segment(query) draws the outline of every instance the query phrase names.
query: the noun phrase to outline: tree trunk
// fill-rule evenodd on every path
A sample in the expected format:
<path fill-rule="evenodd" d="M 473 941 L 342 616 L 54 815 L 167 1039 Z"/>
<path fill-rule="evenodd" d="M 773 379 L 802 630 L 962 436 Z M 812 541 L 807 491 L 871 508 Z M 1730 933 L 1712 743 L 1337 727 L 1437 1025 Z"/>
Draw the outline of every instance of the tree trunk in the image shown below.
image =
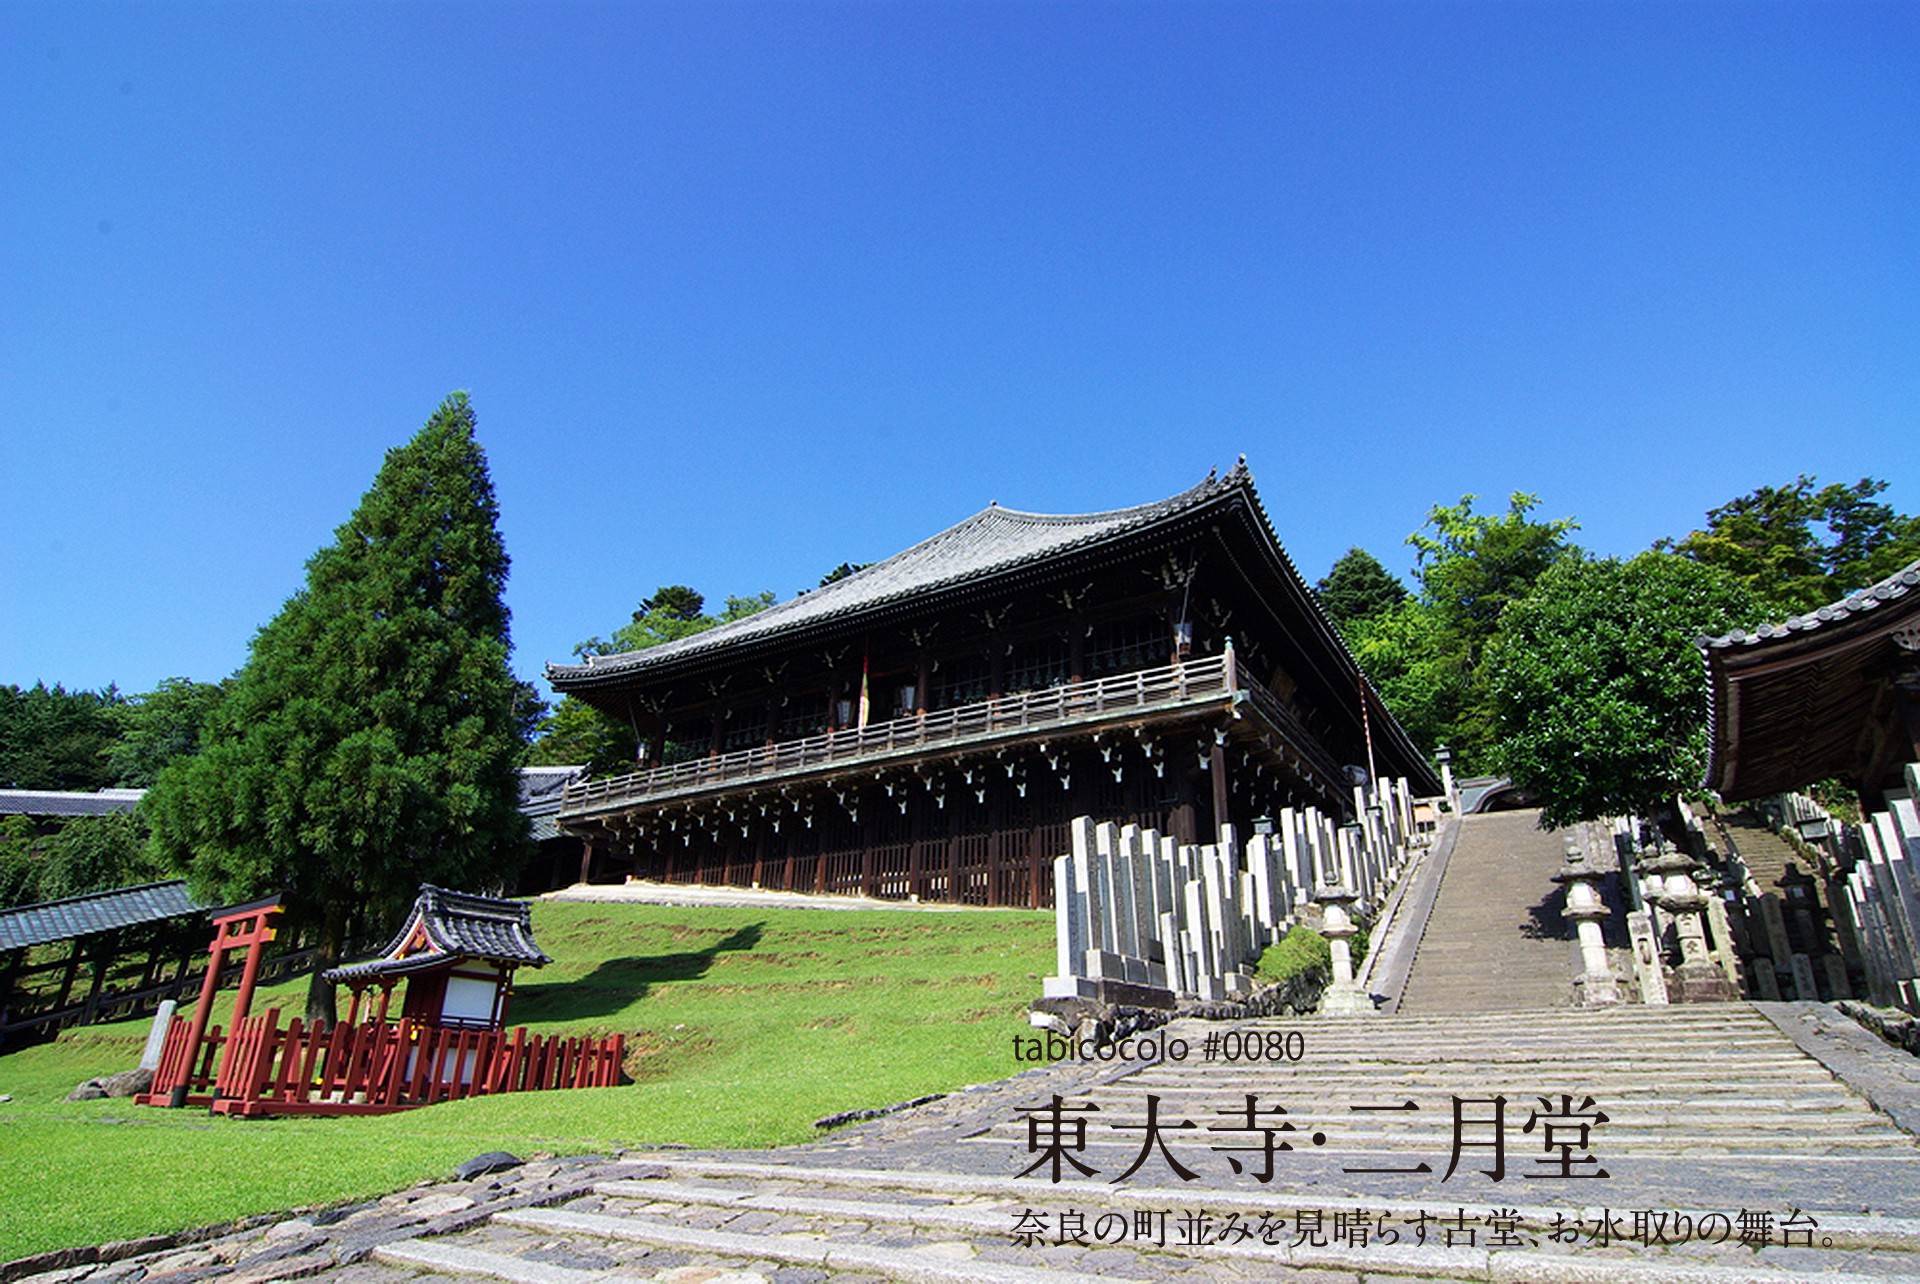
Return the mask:
<path fill-rule="evenodd" d="M 311 976 L 304 1017 L 309 1025 L 322 1024 L 330 1026 L 336 1021 L 335 986 L 323 979 L 323 973 L 339 964 L 343 953 L 347 918 L 347 907 L 337 902 L 330 902 L 324 910 L 318 944 L 318 951 Z"/>

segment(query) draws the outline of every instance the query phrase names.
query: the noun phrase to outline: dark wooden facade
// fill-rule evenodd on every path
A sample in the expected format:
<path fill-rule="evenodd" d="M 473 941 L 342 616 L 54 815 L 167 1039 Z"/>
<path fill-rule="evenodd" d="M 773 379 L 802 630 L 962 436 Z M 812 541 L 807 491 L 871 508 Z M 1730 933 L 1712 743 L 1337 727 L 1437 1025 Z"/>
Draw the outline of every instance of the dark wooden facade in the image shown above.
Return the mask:
<path fill-rule="evenodd" d="M 1886 791 L 1900 786 L 1903 766 L 1920 759 L 1920 560 L 1873 586 L 1817 611 L 1753 631 L 1703 641 L 1711 698 L 1707 785 L 1729 802 L 1788 792 L 1823 779 L 1840 778 L 1858 790 L 1870 811 L 1881 806 Z"/>
<path fill-rule="evenodd" d="M 1243 464 L 1159 504 L 1078 516 L 1036 516 L 993 507 L 886 561 L 745 620 L 664 647 L 548 669 L 552 684 L 633 725 L 643 748 L 635 773 L 568 786 L 559 824 L 586 842 L 582 873 L 990 904 L 1049 905 L 1051 859 L 1066 849 L 1068 819 L 1083 814 L 1153 827 L 1186 842 L 1290 804 L 1350 811 L 1353 767 L 1411 779 L 1418 791 L 1438 792 L 1430 767 L 1381 705 L 1275 538 Z"/>

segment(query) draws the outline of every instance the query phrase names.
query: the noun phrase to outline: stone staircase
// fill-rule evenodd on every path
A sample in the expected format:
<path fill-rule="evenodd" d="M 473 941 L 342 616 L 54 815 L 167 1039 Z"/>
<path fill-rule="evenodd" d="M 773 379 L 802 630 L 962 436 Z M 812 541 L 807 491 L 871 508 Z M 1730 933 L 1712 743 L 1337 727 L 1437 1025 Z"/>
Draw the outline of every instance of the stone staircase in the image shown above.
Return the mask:
<path fill-rule="evenodd" d="M 362 1261 L 318 1273 L 335 1284 L 388 1284 L 435 1275 L 553 1284 L 645 1279 L 668 1284 L 898 1280 L 1055 1284 L 1096 1279 L 1227 1281 L 1272 1280 L 1667 1281 L 1718 1284 L 1920 1278 L 1920 1149 L 1759 1009 L 1743 1005 L 1232 1023 L 1179 1022 L 1165 1031 L 1189 1045 L 1186 1060 L 1047 1068 L 777 1153 L 639 1153 L 585 1167 L 548 1201 L 506 1200 L 440 1235 L 388 1240 Z M 1056 1183 L 1030 1144 L 1030 1121 L 1055 1098 L 1088 1128 Z M 1565 1121 L 1567 1108 L 1606 1118 L 1555 1136 L 1608 1175 L 1561 1179 L 1559 1157 L 1527 1123 L 1538 1109 Z M 1261 1132 L 1243 1127 L 1250 1092 L 1277 1141 L 1267 1182 Z M 1451 1176 L 1455 1097 L 1465 1104 L 1460 1162 Z M 1503 1179 L 1490 1178 L 1495 1137 L 1505 1142 Z M 1738 1242 L 1765 1220 L 1767 1244 Z M 1150 1111 L 1165 1150 L 1147 1144 Z"/>
<path fill-rule="evenodd" d="M 1405 1014 L 1473 1013 L 1559 1008 L 1572 1004 L 1575 951 L 1573 930 L 1561 917 L 1562 891 L 1551 878 L 1563 865 L 1565 836 L 1538 829 L 1535 809 L 1465 816 L 1398 1009 Z"/>

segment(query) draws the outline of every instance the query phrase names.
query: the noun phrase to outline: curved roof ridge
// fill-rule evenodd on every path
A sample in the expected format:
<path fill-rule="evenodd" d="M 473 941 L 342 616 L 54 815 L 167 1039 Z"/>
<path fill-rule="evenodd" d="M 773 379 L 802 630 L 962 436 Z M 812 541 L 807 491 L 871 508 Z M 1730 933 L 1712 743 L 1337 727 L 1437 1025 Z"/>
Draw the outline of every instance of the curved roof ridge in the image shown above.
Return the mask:
<path fill-rule="evenodd" d="M 1750 646 L 1780 638 L 1801 634 L 1828 625 L 1837 625 L 1852 617 L 1876 610 L 1884 603 L 1898 599 L 1920 590 L 1920 558 L 1870 586 L 1849 593 L 1836 601 L 1788 618 L 1778 623 L 1762 623 L 1752 630 L 1736 629 L 1725 635 L 1702 639 L 1702 648 L 1723 649 L 1735 646 Z"/>
<path fill-rule="evenodd" d="M 1165 499 L 1117 509 L 1078 514 L 1036 514 L 993 504 L 897 553 L 849 575 L 750 615 L 675 641 L 637 651 L 590 657 L 584 664 L 546 664 L 548 678 L 579 678 L 634 671 L 683 655 L 697 654 L 730 642 L 777 632 L 785 627 L 842 617 L 919 593 L 980 578 L 1170 516 L 1251 481 L 1242 458 L 1223 478 L 1216 469 L 1194 486 Z"/>

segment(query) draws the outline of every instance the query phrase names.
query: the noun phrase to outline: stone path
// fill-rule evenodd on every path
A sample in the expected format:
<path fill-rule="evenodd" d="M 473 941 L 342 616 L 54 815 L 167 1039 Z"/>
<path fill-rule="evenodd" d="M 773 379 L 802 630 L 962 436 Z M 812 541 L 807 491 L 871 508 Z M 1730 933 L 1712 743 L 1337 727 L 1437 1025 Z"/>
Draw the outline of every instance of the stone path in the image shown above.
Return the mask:
<path fill-rule="evenodd" d="M 1059 1063 L 779 1152 L 655 1152 L 549 1162 L 233 1232 L 202 1244 L 135 1247 L 112 1262 L 45 1264 L 33 1284 L 317 1279 L 332 1284 L 393 1284 L 444 1277 L 564 1284 L 640 1278 L 678 1284 L 900 1279 L 1048 1284 L 1087 1279 L 1267 1280 L 1755 1281 L 1920 1279 L 1920 1154 L 1912 1137 L 1825 1068 L 1826 1059 L 1874 1081 L 1877 1102 L 1911 1121 L 1920 1105 L 1916 1064 L 1817 1004 L 1225 1023 L 1178 1022 L 1166 1031 L 1189 1045 L 1187 1060 Z M 1064 1150 L 1060 1182 L 1032 1173 L 1027 1110 L 1047 1108 L 1055 1095 L 1087 1125 L 1085 1146 Z M 1527 1119 L 1564 1093 L 1608 1118 L 1554 1136 L 1608 1177 L 1548 1178 L 1559 1158 Z M 1466 1101 L 1464 1141 L 1504 1141 L 1504 1179 L 1492 1181 L 1492 1145 L 1464 1147 L 1451 1177 L 1454 1097 Z M 1142 1150 L 1150 1108 L 1166 1145 L 1116 1183 Z M 1239 1129 L 1248 1093 L 1286 1115 L 1255 1115 L 1255 1130 Z M 1262 1183 L 1265 1126 L 1276 1131 L 1272 1180 Z M 1427 1173 L 1354 1173 L 1349 1169 L 1424 1165 Z M 1676 1232 L 1683 1224 L 1728 1242 L 1701 1244 Z M 1741 1247 L 1764 1214 L 1768 1245 Z M 1411 1102 L 1416 1110 L 1355 1110 Z"/>
<path fill-rule="evenodd" d="M 1411 976 L 1398 1008 L 1405 1014 L 1492 1012 L 1566 1007 L 1573 1001 L 1574 935 L 1560 915 L 1563 894 L 1551 878 L 1563 865 L 1566 836 L 1537 829 L 1537 810 L 1524 810 L 1463 817 L 1432 916 L 1414 958 Z"/>

